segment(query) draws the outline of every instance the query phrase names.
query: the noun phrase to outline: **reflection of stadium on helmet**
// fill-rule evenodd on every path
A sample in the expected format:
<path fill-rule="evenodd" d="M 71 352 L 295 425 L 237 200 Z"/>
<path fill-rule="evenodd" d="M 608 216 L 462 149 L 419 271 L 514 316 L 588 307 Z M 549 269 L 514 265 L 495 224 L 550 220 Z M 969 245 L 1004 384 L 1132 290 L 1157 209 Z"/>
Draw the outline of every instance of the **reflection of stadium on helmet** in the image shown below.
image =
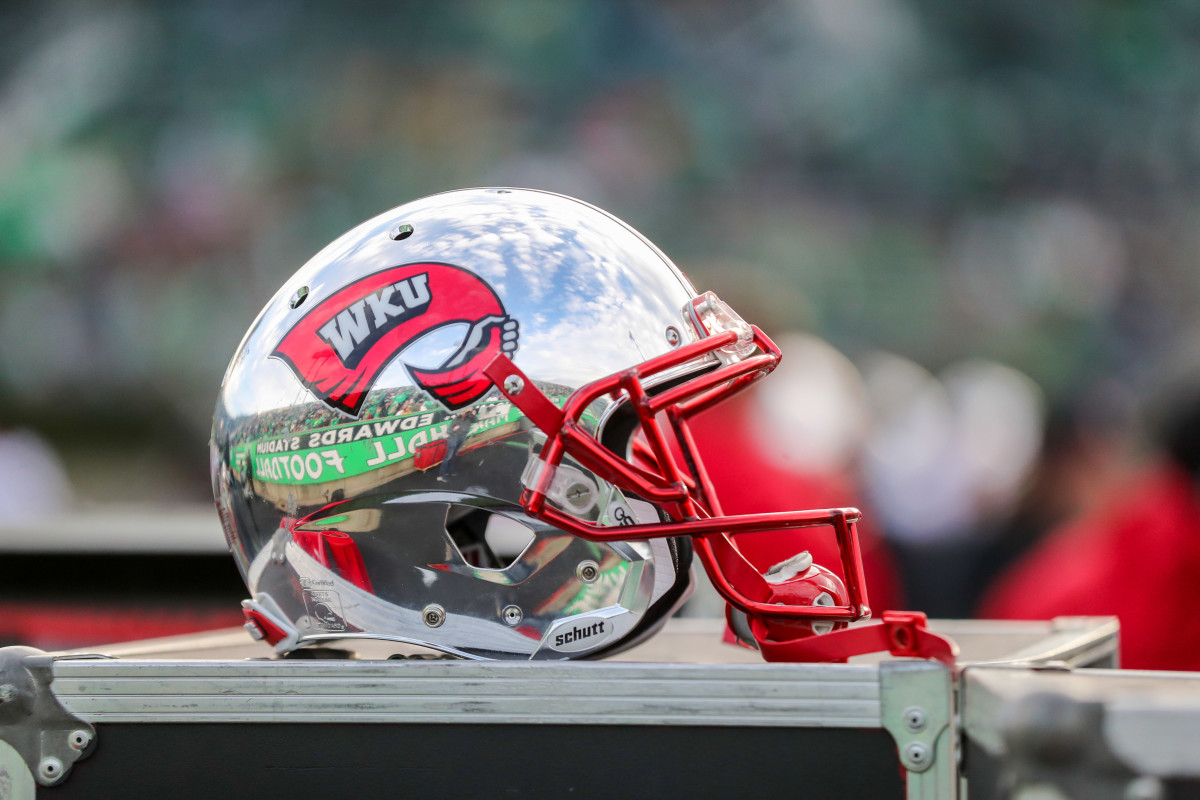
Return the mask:
<path fill-rule="evenodd" d="M 234 463 L 245 476 L 247 488 L 257 496 L 282 507 L 288 493 L 306 507 L 330 501 L 331 492 L 339 489 L 349 494 L 373 490 L 413 472 L 424 472 L 442 462 L 429 449 L 447 438 L 452 416 L 410 390 L 379 392 L 363 410 L 361 422 L 347 422 L 313 402 L 293 409 L 269 411 L 231 435 Z M 521 415 L 507 402 L 492 400 L 477 405 L 462 452 L 520 432 Z"/>
<path fill-rule="evenodd" d="M 214 484 L 227 536 L 254 598 L 245 604 L 250 630 L 269 639 L 282 652 L 313 642 L 362 636 L 414 643 L 473 657 L 564 658 L 598 656 L 626 648 L 653 633 L 690 593 L 693 545 L 717 589 L 737 610 L 730 620 L 770 658 L 843 658 L 845 623 L 869 615 L 851 508 L 724 516 L 692 442 L 687 421 L 772 370 L 780 358 L 774 343 L 711 293 L 699 295 L 674 265 L 641 235 L 601 210 L 562 196 L 526 190 L 478 189 L 431 196 L 371 219 L 325 248 L 284 285 L 254 324 L 228 370 L 214 421 Z M 836 540 L 841 558 L 834 573 L 801 551 L 764 573 L 742 556 L 732 538 L 742 533 L 805 528 Z M 420 283 L 422 305 L 396 305 L 394 285 L 401 279 Z M 795 645 L 806 638 L 833 642 L 822 650 Z"/>
<path fill-rule="evenodd" d="M 228 371 L 214 426 L 214 444 L 228 468 L 216 474 L 227 532 L 254 596 L 253 606 L 281 650 L 334 635 L 369 635 L 416 642 L 463 654 L 557 658 L 625 647 L 654 630 L 688 594 L 690 548 L 681 542 L 597 544 L 580 539 L 528 516 L 519 504 L 521 474 L 546 437 L 495 390 L 455 415 L 413 382 L 411 368 L 444 364 L 448 353 L 470 354 L 471 319 L 454 317 L 458 302 L 400 343 L 381 339 L 383 365 L 352 416 L 329 406 L 296 379 L 318 387 L 327 371 L 319 359 L 338 357 L 313 339 L 299 344 L 319 360 L 290 365 L 269 356 L 309 313 L 319 329 L 335 318 L 339 342 L 355 335 L 367 306 L 348 294 L 349 313 L 329 304 L 329 298 L 368 275 L 406 264 L 447 264 L 475 275 L 520 327 L 515 356 L 547 401 L 561 405 L 582 383 L 671 350 L 666 328 L 685 331 L 679 310 L 695 291 L 669 262 L 631 229 L 590 206 L 541 192 L 478 190 L 432 197 L 373 219 L 325 249 L 284 286 L 256 323 Z M 373 532 L 347 530 L 345 521 L 321 529 L 349 536 L 362 559 L 364 580 L 319 549 L 300 545 L 319 518 L 346 516 L 340 504 L 381 512 Z M 581 479 L 565 487 L 563 497 L 581 502 L 590 523 L 612 524 L 616 489 L 576 465 Z M 331 580 L 342 601 L 345 630 L 323 628 L 298 584 Z M 603 398 L 581 416 L 581 424 L 596 433 L 616 402 Z M 388 235 L 401 221 L 414 232 L 399 242 Z M 295 309 L 288 301 L 301 286 L 309 291 Z M 442 609 L 426 618 L 421 612 L 431 603 Z M 322 549 L 343 540 L 322 536 Z M 631 519 L 633 508 L 621 503 L 622 515 Z M 465 438 L 454 430 L 469 421 Z"/>

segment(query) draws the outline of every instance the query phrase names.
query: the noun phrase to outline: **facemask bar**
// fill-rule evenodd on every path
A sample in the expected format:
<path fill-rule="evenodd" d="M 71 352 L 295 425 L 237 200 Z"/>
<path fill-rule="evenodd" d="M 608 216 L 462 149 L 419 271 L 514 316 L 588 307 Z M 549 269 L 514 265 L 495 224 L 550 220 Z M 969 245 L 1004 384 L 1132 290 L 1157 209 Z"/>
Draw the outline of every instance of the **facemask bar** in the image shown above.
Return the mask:
<path fill-rule="evenodd" d="M 716 590 L 733 606 L 762 621 L 853 621 L 870 616 L 855 523 L 860 515 L 856 508 L 808 510 L 724 516 L 687 424 L 690 417 L 730 397 L 773 370 L 782 357 L 776 345 L 756 327 L 747 324 L 710 292 L 693 299 L 689 315 L 701 339 L 577 389 L 559 410 L 505 354 L 498 354 L 483 371 L 493 382 L 548 438 L 533 469 L 527 470 L 521 502 L 527 512 L 573 534 L 596 541 L 632 540 L 689 535 Z M 774 604 L 771 587 L 757 568 L 742 555 L 731 538 L 739 534 L 830 525 L 837 538 L 848 595 L 848 606 L 794 606 Z M 566 454 L 609 483 L 665 508 L 671 522 L 608 527 L 587 523 L 546 503 L 557 468 Z M 583 411 L 605 395 L 625 398 L 637 414 L 657 473 L 637 465 L 605 448 L 581 423 Z M 715 367 L 650 396 L 645 390 L 646 382 L 687 365 L 714 363 Z M 682 464 L 658 420 L 666 418 L 682 456 Z"/>

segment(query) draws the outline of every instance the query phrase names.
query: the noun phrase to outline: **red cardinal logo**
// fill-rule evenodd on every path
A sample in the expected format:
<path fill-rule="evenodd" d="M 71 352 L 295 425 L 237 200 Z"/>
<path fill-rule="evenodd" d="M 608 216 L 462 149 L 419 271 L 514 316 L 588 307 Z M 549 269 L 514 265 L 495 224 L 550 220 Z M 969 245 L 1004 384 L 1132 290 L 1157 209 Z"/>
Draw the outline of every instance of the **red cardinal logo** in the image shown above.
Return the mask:
<path fill-rule="evenodd" d="M 431 331 L 449 324 L 468 323 L 469 329 L 457 351 L 437 369 L 423 369 L 404 364 L 414 382 L 451 411 L 476 402 L 492 385 L 481 370 L 501 351 L 511 355 L 517 350 L 518 322 L 509 317 L 494 290 L 477 275 L 459 267 L 440 263 L 415 263 L 386 269 L 350 283 L 316 305 L 285 335 L 271 355 L 286 362 L 303 384 L 327 405 L 356 417 L 366 396 L 384 367 L 404 348 Z"/>

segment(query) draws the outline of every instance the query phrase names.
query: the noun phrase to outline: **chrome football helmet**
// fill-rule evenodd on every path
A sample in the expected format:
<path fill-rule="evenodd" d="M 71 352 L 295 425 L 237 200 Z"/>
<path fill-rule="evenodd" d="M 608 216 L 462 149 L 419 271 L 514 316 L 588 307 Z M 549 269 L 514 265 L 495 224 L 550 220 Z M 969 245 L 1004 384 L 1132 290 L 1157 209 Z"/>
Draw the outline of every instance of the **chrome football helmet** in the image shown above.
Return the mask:
<path fill-rule="evenodd" d="M 693 550 L 719 591 L 737 612 L 737 625 L 769 655 L 782 643 L 821 636 L 869 614 L 851 509 L 724 516 L 686 424 L 690 417 L 768 373 L 780 360 L 775 344 L 711 293 L 700 294 L 661 251 L 625 223 L 584 202 L 537 190 L 489 188 L 447 192 L 408 203 L 367 221 L 332 242 L 287 281 L 254 322 L 227 369 L 217 405 L 210 448 L 214 490 L 227 541 L 253 597 L 243 603 L 249 631 L 284 653 L 304 645 L 363 637 L 417 644 L 464 657 L 546 659 L 598 657 L 626 648 L 655 632 L 690 593 Z M 733 542 L 736 534 L 813 526 L 829 527 L 840 544 L 841 564 L 817 566 L 803 553 L 767 570 L 746 561 Z"/>

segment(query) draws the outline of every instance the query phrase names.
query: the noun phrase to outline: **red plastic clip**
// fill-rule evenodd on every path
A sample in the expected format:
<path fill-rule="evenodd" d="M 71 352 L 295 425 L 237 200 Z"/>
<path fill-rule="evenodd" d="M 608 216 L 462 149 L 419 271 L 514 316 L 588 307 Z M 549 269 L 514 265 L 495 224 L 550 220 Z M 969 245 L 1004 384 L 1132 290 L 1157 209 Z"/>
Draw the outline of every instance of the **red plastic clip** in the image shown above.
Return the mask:
<path fill-rule="evenodd" d="M 248 621 L 247 625 L 254 625 L 269 644 L 274 645 L 286 638 L 288 634 L 265 615 L 252 608 L 243 607 L 243 613 Z M 248 632 L 254 633 L 247 627 Z"/>
<path fill-rule="evenodd" d="M 758 639 L 759 648 L 765 660 L 772 662 L 841 662 L 850 657 L 885 651 L 894 656 L 933 659 L 941 661 L 951 667 L 955 665 L 958 649 L 953 641 L 928 629 L 926 615 L 920 612 L 888 611 L 882 614 L 880 623 L 853 626 L 825 634 L 781 642 Z M 757 634 L 756 626 L 752 621 L 752 629 Z"/>

